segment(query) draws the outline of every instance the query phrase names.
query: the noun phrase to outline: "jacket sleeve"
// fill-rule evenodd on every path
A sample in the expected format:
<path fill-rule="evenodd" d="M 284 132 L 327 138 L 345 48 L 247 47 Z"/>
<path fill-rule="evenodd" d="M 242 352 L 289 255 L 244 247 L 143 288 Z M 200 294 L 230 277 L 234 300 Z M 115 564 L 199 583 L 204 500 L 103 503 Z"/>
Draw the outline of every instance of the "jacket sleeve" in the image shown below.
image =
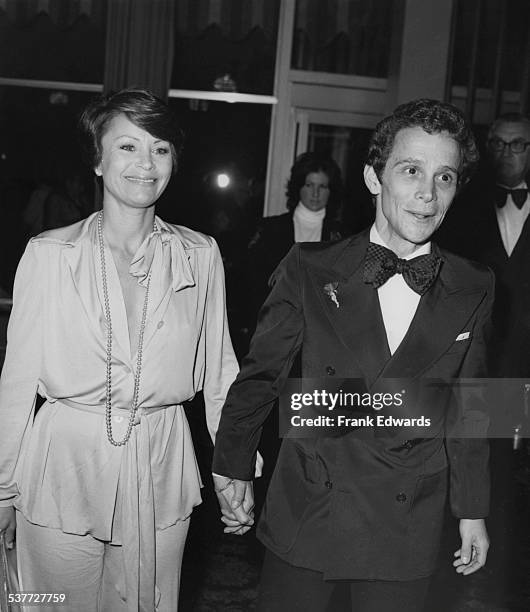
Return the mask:
<path fill-rule="evenodd" d="M 246 270 L 246 283 L 250 291 L 247 312 L 248 325 L 251 330 L 255 330 L 258 314 L 270 291 L 269 279 L 279 261 L 274 264 L 274 243 L 271 244 L 271 239 L 276 240 L 268 230 L 269 226 L 266 220 L 262 219 L 258 226 L 255 234 L 248 245 L 248 255 L 245 268 Z"/>
<path fill-rule="evenodd" d="M 32 425 L 40 371 L 42 344 L 42 284 L 45 280 L 42 262 L 39 258 L 38 247 L 31 241 L 25 250 L 18 267 L 15 279 L 13 295 L 13 306 L 9 321 L 7 335 L 7 349 L 0 384 L 0 506 L 11 506 L 18 493 L 16 478 L 16 468 L 21 456 Z"/>
<path fill-rule="evenodd" d="M 263 424 L 280 392 L 302 342 L 304 327 L 301 290 L 300 249 L 296 244 L 279 266 L 276 283 L 260 312 L 256 331 L 252 339 L 249 353 L 243 362 L 241 371 L 231 388 L 224 406 L 215 447 L 213 469 L 215 473 L 248 481 L 252 477 L 256 453 Z"/>
<path fill-rule="evenodd" d="M 457 386 L 456 416 L 447 434 L 447 448 L 450 470 L 450 501 L 452 513 L 455 517 L 473 519 L 487 517 L 489 510 L 490 489 L 489 470 L 489 441 L 487 437 L 489 422 L 489 408 L 484 385 L 470 385 L 466 379 L 484 379 L 487 375 L 487 346 L 491 331 L 491 317 L 494 295 L 494 274 L 489 270 L 489 282 L 486 295 L 477 313 L 472 342 L 464 360 L 460 373 L 460 377 L 465 384 Z"/>
<path fill-rule="evenodd" d="M 217 245 L 212 238 L 212 245 L 210 252 L 210 258 L 208 271 L 205 314 L 203 330 L 203 346 L 205 363 L 203 387 L 207 425 L 209 433 L 214 443 L 222 407 L 229 388 L 238 373 L 239 369 L 230 338 L 226 310 L 226 300 L 223 262 Z"/>

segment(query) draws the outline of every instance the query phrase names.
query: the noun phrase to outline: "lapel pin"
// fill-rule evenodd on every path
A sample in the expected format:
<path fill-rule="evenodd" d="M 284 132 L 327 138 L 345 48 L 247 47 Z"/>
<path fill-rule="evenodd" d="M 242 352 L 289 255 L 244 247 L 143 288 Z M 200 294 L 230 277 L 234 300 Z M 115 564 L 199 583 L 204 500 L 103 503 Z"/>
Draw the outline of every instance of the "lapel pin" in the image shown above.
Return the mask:
<path fill-rule="evenodd" d="M 324 291 L 331 301 L 335 304 L 338 309 L 339 307 L 339 302 L 337 296 L 337 294 L 338 282 L 331 282 L 324 285 Z"/>

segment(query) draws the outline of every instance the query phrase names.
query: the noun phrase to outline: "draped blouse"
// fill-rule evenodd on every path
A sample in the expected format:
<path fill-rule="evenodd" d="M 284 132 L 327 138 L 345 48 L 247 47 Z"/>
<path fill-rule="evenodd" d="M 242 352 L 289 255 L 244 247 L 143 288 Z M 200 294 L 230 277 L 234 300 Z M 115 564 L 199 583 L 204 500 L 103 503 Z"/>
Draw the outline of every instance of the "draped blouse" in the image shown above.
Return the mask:
<path fill-rule="evenodd" d="M 208 430 L 214 439 L 225 395 L 238 370 L 229 335 L 226 316 L 223 266 L 216 243 L 211 237 L 156 219 L 156 229 L 144 241 L 132 261 L 130 272 L 145 286 L 150 271 L 151 277 L 144 341 L 137 418 L 127 445 L 115 448 L 108 442 L 105 425 L 106 329 L 96 213 L 78 224 L 44 233 L 29 242 L 16 275 L 5 362 L 0 381 L 0 506 L 14 505 L 30 522 L 76 534 L 86 535 L 124 545 L 124 589 L 130 610 L 153 610 L 156 602 L 154 571 L 154 532 L 189 516 L 194 506 L 200 503 L 201 482 L 187 421 L 181 404 L 203 389 Z M 118 275 L 109 246 L 104 245 L 113 335 L 112 364 L 112 426 L 115 439 L 121 440 L 126 432 L 133 392 L 136 354 L 131 354 L 125 306 Z M 34 418 L 36 393 L 47 400 Z"/>

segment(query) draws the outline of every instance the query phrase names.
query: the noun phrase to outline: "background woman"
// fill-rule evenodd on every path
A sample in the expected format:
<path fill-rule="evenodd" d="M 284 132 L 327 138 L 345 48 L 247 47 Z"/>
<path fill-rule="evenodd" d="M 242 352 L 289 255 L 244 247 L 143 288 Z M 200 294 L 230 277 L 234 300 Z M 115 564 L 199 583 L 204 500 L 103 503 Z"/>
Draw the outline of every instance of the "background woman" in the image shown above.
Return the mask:
<path fill-rule="evenodd" d="M 92 103 L 82 115 L 81 125 L 92 167 L 103 183 L 103 210 L 72 226 L 46 232 L 31 240 L 19 265 L 8 333 L 8 348 L 0 386 L 0 525 L 11 541 L 16 517 L 18 555 L 23 590 L 66 594 L 66 610 L 89 611 L 177 611 L 181 560 L 192 507 L 200 503 L 200 478 L 182 403 L 203 388 L 209 432 L 214 437 L 225 393 L 238 371 L 226 324 L 223 269 L 214 239 L 186 228 L 167 224 L 155 215 L 154 207 L 176 168 L 183 136 L 169 107 L 146 91 L 126 90 Z M 47 399 L 33 420 L 36 393 Z"/>
<path fill-rule="evenodd" d="M 249 275 L 253 305 L 253 316 L 257 314 L 269 291 L 269 279 L 280 262 L 295 242 L 311 242 L 337 240 L 345 237 L 350 234 L 340 220 L 343 191 L 341 172 L 335 161 L 330 157 L 321 153 L 307 152 L 299 156 L 292 167 L 286 191 L 288 212 L 281 215 L 263 218 L 254 237 L 249 246 Z"/>

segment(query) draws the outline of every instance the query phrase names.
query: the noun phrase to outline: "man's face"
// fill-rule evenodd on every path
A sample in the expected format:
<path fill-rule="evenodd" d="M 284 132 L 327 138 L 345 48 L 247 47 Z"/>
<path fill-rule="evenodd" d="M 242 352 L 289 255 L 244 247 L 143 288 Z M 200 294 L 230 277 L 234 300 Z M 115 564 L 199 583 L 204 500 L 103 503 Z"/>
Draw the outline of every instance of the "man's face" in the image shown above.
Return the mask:
<path fill-rule="evenodd" d="M 504 141 L 504 143 L 512 143 L 516 141 L 520 141 L 524 143 L 530 141 L 530 124 L 514 122 L 501 122 L 490 133 L 488 140 L 489 144 L 488 148 L 495 171 L 497 182 L 508 187 L 513 188 L 520 184 L 525 178 L 526 174 L 530 171 L 530 146 L 526 146 L 525 150 L 520 153 L 514 153 L 511 148 L 505 145 L 502 150 L 496 151 L 491 148 L 494 142 Z"/>
<path fill-rule="evenodd" d="M 447 132 L 429 134 L 420 127 L 403 128 L 396 134 L 393 147 L 387 161 L 380 181 L 371 166 L 365 167 L 365 181 L 370 191 L 376 198 L 376 227 L 383 240 L 397 255 L 402 257 L 415 251 L 418 247 L 427 242 L 441 223 L 456 193 L 461 157 L 459 145 Z"/>

